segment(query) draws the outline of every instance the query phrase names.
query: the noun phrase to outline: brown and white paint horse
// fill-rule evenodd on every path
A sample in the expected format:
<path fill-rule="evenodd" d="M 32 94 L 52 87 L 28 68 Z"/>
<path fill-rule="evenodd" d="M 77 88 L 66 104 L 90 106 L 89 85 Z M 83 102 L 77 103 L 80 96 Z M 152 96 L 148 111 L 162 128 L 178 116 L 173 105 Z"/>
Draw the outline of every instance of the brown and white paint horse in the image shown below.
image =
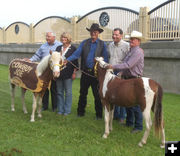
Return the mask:
<path fill-rule="evenodd" d="M 113 74 L 113 70 L 111 69 L 107 69 L 108 63 L 104 62 L 102 57 L 97 57 L 95 60 L 96 63 L 95 70 L 97 74 L 97 77 L 99 81 L 99 91 L 102 103 L 104 107 L 105 113 L 105 132 L 103 136 L 103 138 L 107 138 L 109 134 L 112 129 L 112 125 L 114 110 L 114 106 L 116 105 L 120 106 L 131 107 L 136 105 L 140 105 L 141 110 L 143 114 L 143 116 L 145 120 L 146 129 L 144 135 L 138 145 L 141 147 L 146 143 L 152 125 L 151 114 L 150 115 L 151 109 L 155 114 L 154 118 L 155 134 L 159 135 L 160 133 L 162 138 L 161 143 L 162 141 L 161 148 L 164 148 L 165 144 L 165 135 L 163 119 L 162 108 L 162 98 L 163 92 L 161 87 L 158 83 L 153 80 L 149 78 L 144 77 L 125 80 L 120 78 Z"/>
<path fill-rule="evenodd" d="M 25 106 L 24 98 L 26 90 L 29 90 L 33 92 L 33 100 L 32 111 L 31 120 L 29 121 L 34 122 L 35 120 L 35 113 L 37 105 L 37 103 L 39 104 L 38 115 L 38 117 L 42 117 L 41 113 L 42 99 L 43 96 L 46 90 L 50 85 L 50 83 L 54 76 L 54 78 L 55 78 L 59 77 L 60 73 L 60 62 L 62 62 L 62 57 L 59 52 L 54 52 L 50 51 L 50 55 L 47 56 L 43 58 L 40 62 L 40 63 L 31 62 L 23 59 L 16 59 L 12 60 L 9 66 L 10 77 L 11 89 L 11 110 L 15 112 L 14 104 L 15 90 L 15 86 L 20 86 L 21 88 L 21 98 L 23 106 L 23 110 L 25 114 L 27 113 L 26 104 Z"/>

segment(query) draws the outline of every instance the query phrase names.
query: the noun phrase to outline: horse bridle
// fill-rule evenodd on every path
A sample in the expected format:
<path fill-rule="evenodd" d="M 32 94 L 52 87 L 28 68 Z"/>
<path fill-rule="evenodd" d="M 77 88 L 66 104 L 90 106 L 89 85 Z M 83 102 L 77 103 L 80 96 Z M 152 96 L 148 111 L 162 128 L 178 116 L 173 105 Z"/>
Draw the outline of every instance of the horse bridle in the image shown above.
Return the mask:
<path fill-rule="evenodd" d="M 66 66 L 62 63 L 64 62 L 62 60 L 61 63 L 57 64 L 52 64 L 52 61 L 50 59 L 50 67 L 52 71 L 54 67 L 55 66 L 59 66 L 61 72 Z"/>
<path fill-rule="evenodd" d="M 98 63 L 101 63 L 97 61 L 94 67 L 94 74 L 97 78 L 97 67 Z M 101 66 L 102 65 L 99 65 L 103 68 L 107 68 L 106 67 L 108 64 L 107 63 Z"/>

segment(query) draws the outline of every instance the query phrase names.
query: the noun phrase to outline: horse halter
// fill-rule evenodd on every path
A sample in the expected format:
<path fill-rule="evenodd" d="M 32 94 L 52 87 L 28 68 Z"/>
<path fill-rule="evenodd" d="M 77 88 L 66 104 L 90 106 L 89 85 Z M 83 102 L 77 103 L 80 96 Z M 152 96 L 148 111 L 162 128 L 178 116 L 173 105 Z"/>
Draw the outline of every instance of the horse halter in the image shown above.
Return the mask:
<path fill-rule="evenodd" d="M 60 71 L 61 71 L 66 67 L 61 60 L 61 63 L 57 64 L 53 64 L 51 60 L 50 61 L 50 67 L 52 71 L 54 67 L 55 66 L 59 66 Z"/>
<path fill-rule="evenodd" d="M 102 69 L 103 67 L 105 69 L 106 68 L 108 64 L 107 63 L 101 64 L 101 62 L 97 61 L 94 67 L 94 74 L 96 78 L 97 76 L 97 67 L 99 63 Z"/>

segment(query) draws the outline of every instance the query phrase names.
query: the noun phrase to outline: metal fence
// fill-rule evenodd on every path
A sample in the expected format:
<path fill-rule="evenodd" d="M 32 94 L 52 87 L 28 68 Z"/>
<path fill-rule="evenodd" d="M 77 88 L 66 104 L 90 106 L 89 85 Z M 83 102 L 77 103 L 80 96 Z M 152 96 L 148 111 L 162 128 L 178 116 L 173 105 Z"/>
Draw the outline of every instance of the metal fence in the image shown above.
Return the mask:
<path fill-rule="evenodd" d="M 101 8 L 93 11 L 85 15 L 79 19 L 76 23 L 79 30 L 77 34 L 77 42 L 80 41 L 85 38 L 89 37 L 89 33 L 86 31 L 85 26 L 86 24 L 86 27 L 90 27 L 90 26 L 93 22 L 97 23 L 101 24 L 100 25 L 104 30 L 104 31 L 100 36 L 103 40 L 107 41 L 111 41 L 112 39 L 112 30 L 117 27 L 120 27 L 124 32 L 124 34 L 128 34 L 133 30 L 139 30 L 139 13 L 133 10 L 127 9 L 128 8 L 116 7 L 104 7 L 106 8 Z"/>
<path fill-rule="evenodd" d="M 149 33 L 149 40 L 169 40 L 180 39 L 180 18 L 180 5 L 179 0 L 170 0 L 172 1 L 168 1 L 162 4 L 149 12 L 148 13 L 150 26 Z"/>
<path fill-rule="evenodd" d="M 142 32 L 144 42 L 151 40 L 180 40 L 180 0 L 169 0 L 149 11 L 148 7 L 141 7 L 139 12 L 129 9 L 121 7 L 108 7 L 97 9 L 89 13 L 78 19 L 78 17 L 72 17 L 70 21 L 63 18 L 59 16 L 51 16 L 43 19 L 38 22 L 35 25 L 31 24 L 29 25 L 25 23 L 21 22 L 15 22 L 6 28 L 0 28 L 0 43 L 6 44 L 7 43 L 40 43 L 45 42 L 45 35 L 47 31 L 54 31 L 57 35 L 57 39 L 59 39 L 60 34 L 64 32 L 64 31 L 68 32 L 72 35 L 72 39 L 73 43 L 78 43 L 85 39 L 89 37 L 89 32 L 85 29 L 91 26 L 93 22 L 99 23 L 104 30 L 104 32 L 100 34 L 100 39 L 107 41 L 112 41 L 112 32 L 114 28 L 119 27 L 124 31 L 124 36 L 131 33 L 134 29 L 135 30 Z"/>

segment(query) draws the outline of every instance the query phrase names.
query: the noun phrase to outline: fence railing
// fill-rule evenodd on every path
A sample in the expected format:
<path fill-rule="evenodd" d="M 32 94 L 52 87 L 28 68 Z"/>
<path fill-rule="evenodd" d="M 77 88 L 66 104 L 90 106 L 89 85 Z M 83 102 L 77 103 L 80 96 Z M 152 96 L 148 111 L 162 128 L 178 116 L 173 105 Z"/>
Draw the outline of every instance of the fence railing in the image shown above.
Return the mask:
<path fill-rule="evenodd" d="M 78 43 L 85 39 L 89 37 L 89 33 L 86 29 L 86 27 L 90 27 L 93 22 L 99 23 L 104 30 L 104 32 L 100 34 L 100 38 L 106 41 L 112 41 L 112 30 L 117 27 L 120 27 L 124 32 L 124 36 L 131 33 L 132 30 L 137 30 L 143 33 L 143 42 L 151 40 L 180 40 L 180 0 L 168 0 L 150 11 L 149 11 L 148 7 L 141 7 L 139 12 L 125 8 L 119 7 L 108 7 L 97 9 L 85 15 L 79 19 L 76 17 L 71 18 L 71 21 L 68 20 L 59 16 L 51 16 L 43 19 L 35 24 L 36 25 L 31 24 L 29 25 L 25 23 L 21 22 L 15 22 L 6 28 L 0 28 L 0 43 L 6 44 L 7 43 L 40 43 L 45 42 L 45 35 L 47 31 L 52 31 L 57 34 L 57 38 L 59 41 L 60 34 L 66 31 L 72 35 L 72 39 L 73 43 Z"/>
<path fill-rule="evenodd" d="M 162 4 L 148 13 L 150 26 L 149 33 L 149 40 L 169 40 L 180 39 L 180 17 L 179 19 L 180 13 L 180 7 L 179 0 L 170 0 L 172 1 L 168 1 Z"/>

